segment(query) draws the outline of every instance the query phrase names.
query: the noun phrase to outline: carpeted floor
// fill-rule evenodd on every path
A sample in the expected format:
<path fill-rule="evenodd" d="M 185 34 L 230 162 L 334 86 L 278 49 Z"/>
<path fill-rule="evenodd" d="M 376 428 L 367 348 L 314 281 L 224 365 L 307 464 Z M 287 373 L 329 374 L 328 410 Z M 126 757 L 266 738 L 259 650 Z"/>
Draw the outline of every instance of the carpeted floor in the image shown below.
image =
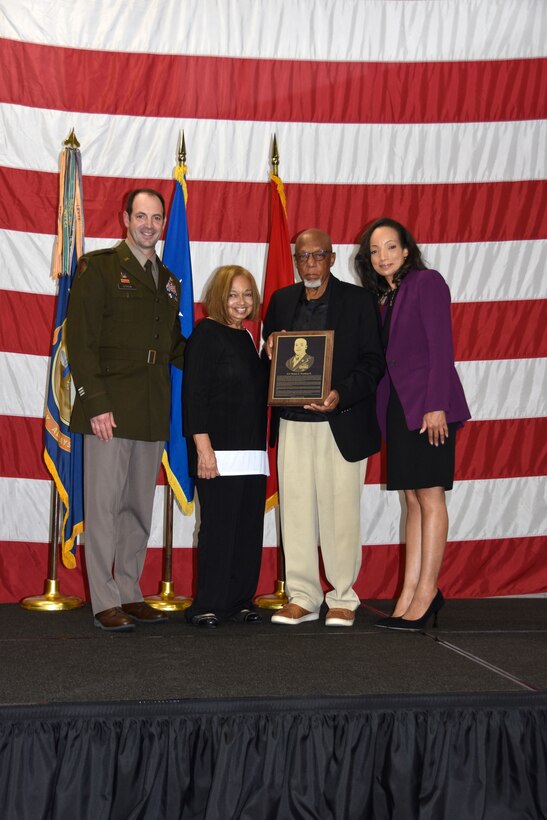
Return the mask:
<path fill-rule="evenodd" d="M 208 698 L 298 697 L 474 693 L 521 693 L 547 690 L 547 601 L 543 599 L 475 599 L 448 601 L 439 618 L 439 628 L 416 634 L 390 632 L 373 627 L 379 611 L 389 612 L 390 602 L 365 602 L 359 610 L 354 628 L 325 628 L 323 620 L 295 627 L 270 625 L 271 612 L 261 610 L 265 621 L 259 625 L 223 624 L 219 629 L 202 631 L 186 624 L 182 613 L 171 614 L 169 623 L 152 626 L 138 625 L 134 633 L 108 634 L 94 627 L 88 606 L 68 612 L 29 612 L 16 605 L 0 605 L 0 705 Z"/>

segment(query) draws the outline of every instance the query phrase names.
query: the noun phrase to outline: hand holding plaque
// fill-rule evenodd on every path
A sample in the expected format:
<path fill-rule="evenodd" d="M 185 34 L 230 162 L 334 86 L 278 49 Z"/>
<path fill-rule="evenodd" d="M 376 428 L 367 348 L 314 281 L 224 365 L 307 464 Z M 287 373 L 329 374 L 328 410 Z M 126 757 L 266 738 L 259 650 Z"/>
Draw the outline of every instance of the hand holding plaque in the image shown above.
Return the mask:
<path fill-rule="evenodd" d="M 300 406 L 323 403 L 330 393 L 334 331 L 330 330 L 304 332 L 296 331 L 274 333 L 268 397 L 268 404 L 278 406 Z"/>

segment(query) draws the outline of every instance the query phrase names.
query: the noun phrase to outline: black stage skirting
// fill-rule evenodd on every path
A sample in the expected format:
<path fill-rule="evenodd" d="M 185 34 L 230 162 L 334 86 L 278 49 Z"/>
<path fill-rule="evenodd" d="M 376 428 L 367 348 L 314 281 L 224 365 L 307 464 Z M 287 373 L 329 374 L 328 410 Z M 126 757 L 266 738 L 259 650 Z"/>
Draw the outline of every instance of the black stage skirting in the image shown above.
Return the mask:
<path fill-rule="evenodd" d="M 547 817 L 547 694 L 524 695 L 423 696 L 322 699 L 234 700 L 98 704 L 3 708 L 0 713 L 0 812 L 5 820 L 138 820 L 281 820 L 408 820 L 468 820 L 473 817 L 488 820 L 536 820 Z"/>
<path fill-rule="evenodd" d="M 547 600 L 498 600 L 448 601 L 438 629 L 416 634 L 390 633 L 374 627 L 379 604 L 368 602 L 359 610 L 354 628 L 325 629 L 323 620 L 295 627 L 270 626 L 268 612 L 260 625 L 223 624 L 217 631 L 188 627 L 181 612 L 156 627 L 138 626 L 133 634 L 107 634 L 95 628 L 88 607 L 63 613 L 32 613 L 13 605 L 0 605 L 0 820 L 546 820 L 547 812 Z"/>

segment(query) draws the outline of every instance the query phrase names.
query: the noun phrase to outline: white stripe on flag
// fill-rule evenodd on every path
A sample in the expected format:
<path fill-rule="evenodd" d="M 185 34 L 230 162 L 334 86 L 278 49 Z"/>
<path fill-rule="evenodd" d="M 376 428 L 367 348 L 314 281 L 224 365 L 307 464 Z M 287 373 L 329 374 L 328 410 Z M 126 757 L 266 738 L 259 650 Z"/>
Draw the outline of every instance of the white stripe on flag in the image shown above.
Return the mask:
<path fill-rule="evenodd" d="M 547 359 L 519 359 L 458 362 L 457 367 L 474 420 L 481 420 L 540 417 L 546 415 L 544 386 L 547 382 Z M 43 416 L 49 357 L 5 352 L 0 351 L 0 405 L 3 415 L 35 417 Z"/>
<path fill-rule="evenodd" d="M 544 502 L 547 495 L 547 478 L 531 477 L 456 482 L 452 491 L 446 494 L 450 521 L 449 532 L 450 541 L 518 537 L 547 534 L 544 510 Z M 401 500 L 398 493 L 386 491 L 381 485 L 365 485 L 361 505 L 361 531 L 363 544 L 395 544 L 404 542 L 402 531 L 402 511 Z"/>
<path fill-rule="evenodd" d="M 547 153 L 536 148 L 547 143 L 547 123 L 541 120 L 511 122 L 388 124 L 279 123 L 276 127 L 278 143 L 284 146 L 283 177 L 286 184 L 312 181 L 322 184 L 405 184 L 483 182 L 542 179 L 547 175 Z M 5 104 L 0 106 L 0 121 L 5 132 L 20 134 L 18 140 L 9 140 L 5 146 L 3 164 L 13 168 L 55 171 L 56 150 L 68 119 L 78 135 L 83 151 L 84 175 L 144 178 L 170 178 L 174 161 L 173 140 L 180 127 L 180 119 L 55 111 Z M 272 131 L 271 122 L 259 122 L 186 119 L 184 125 L 187 144 L 192 146 L 188 175 L 192 179 L 262 182 L 267 177 Z M 39 143 L 32 136 L 37 133 L 41 135 Z"/>
<path fill-rule="evenodd" d="M 396 2 L 381 0 L 330 0 L 321 4 L 323 8 L 311 15 L 309 0 L 201 0 L 197 3 L 177 2 L 151 3 L 147 0 L 134 0 L 128 4 L 114 3 L 110 0 L 77 0 L 57 6 L 32 0 L 20 0 L 5 5 L 0 35 L 17 39 L 22 31 L 26 41 L 74 48 L 172 54 L 181 53 L 249 58 L 337 60 L 346 61 L 381 60 L 386 62 L 525 58 L 543 54 L 546 43 L 543 0 L 520 0 L 513 2 L 486 0 L 400 0 Z M 134 22 L 146 19 L 146 25 L 136 26 Z"/>
<path fill-rule="evenodd" d="M 518 537 L 547 534 L 543 510 L 547 489 L 547 480 L 544 476 L 457 482 L 451 492 L 447 494 L 450 520 L 450 540 Z M 0 477 L 0 541 L 47 542 L 49 537 L 48 519 L 42 512 L 50 507 L 50 481 Z M 363 544 L 398 544 L 401 540 L 400 530 L 402 513 L 399 493 L 387 492 L 381 485 L 365 485 L 361 503 L 361 531 Z M 175 547 L 192 547 L 195 524 L 194 516 L 185 516 L 175 507 L 173 541 Z M 158 548 L 163 542 L 164 487 L 157 487 L 156 491 L 150 545 Z M 266 516 L 264 543 L 268 547 L 275 543 L 274 510 Z"/>
<path fill-rule="evenodd" d="M 547 277 L 545 273 L 545 260 L 547 256 L 547 239 L 511 242 L 423 244 L 421 248 L 429 266 L 440 271 L 450 286 L 453 302 L 470 302 L 547 299 Z M 55 295 L 55 283 L 45 272 L 49 271 L 54 239 L 52 235 L 0 230 L 0 258 L 5 262 L 0 267 L 0 289 L 25 293 Z M 191 241 L 195 300 L 201 301 L 203 290 L 212 272 L 220 265 L 236 263 L 253 272 L 262 293 L 267 247 L 266 243 Z M 335 248 L 337 256 L 334 272 L 341 280 L 355 282 L 353 260 L 358 246 L 338 243 Z M 121 240 L 114 238 L 86 237 L 86 251 L 116 245 Z M 158 243 L 158 253 L 162 255 L 162 243 Z"/>

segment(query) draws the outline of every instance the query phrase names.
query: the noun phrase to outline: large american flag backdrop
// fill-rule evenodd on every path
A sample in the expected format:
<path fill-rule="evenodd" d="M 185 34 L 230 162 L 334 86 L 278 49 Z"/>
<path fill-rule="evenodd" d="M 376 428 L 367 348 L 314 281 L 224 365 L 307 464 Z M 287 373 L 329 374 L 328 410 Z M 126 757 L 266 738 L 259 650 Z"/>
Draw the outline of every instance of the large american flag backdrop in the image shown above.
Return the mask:
<path fill-rule="evenodd" d="M 267 250 L 269 194 L 268 179 L 271 139 L 277 133 L 291 236 L 311 225 L 330 231 L 338 255 L 334 272 L 351 282 L 356 243 L 363 226 L 372 218 L 388 214 L 408 224 L 423 247 L 430 266 L 440 270 L 451 286 L 457 365 L 474 418 L 459 436 L 456 484 L 449 498 L 450 538 L 441 583 L 448 596 L 477 596 L 547 591 L 545 370 L 547 350 L 545 311 L 547 242 L 546 189 L 546 21 L 544 0 L 135 0 L 127 4 L 109 0 L 0 0 L 0 318 L 0 601 L 10 601 L 40 591 L 46 574 L 51 482 L 42 460 L 44 402 L 56 287 L 49 276 L 56 223 L 59 157 L 63 141 L 73 126 L 82 150 L 86 250 L 113 244 L 122 236 L 121 205 L 129 188 L 142 185 L 158 187 L 171 201 L 179 129 L 184 128 L 188 152 L 188 205 L 195 297 L 199 303 L 206 280 L 217 265 L 234 262 L 248 267 L 262 282 Z M 369 462 L 362 502 L 363 567 L 357 586 L 362 597 L 392 596 L 399 574 L 399 544 L 402 539 L 400 498 L 382 487 L 381 458 Z M 175 510 L 173 575 L 178 593 L 192 592 L 196 520 Z M 156 592 L 160 577 L 164 490 L 160 479 L 143 591 Z M 259 591 L 270 591 L 276 574 L 277 518 L 273 510 L 265 518 L 264 557 Z M 83 594 L 80 554 L 76 571 L 61 570 L 61 591 Z"/>

